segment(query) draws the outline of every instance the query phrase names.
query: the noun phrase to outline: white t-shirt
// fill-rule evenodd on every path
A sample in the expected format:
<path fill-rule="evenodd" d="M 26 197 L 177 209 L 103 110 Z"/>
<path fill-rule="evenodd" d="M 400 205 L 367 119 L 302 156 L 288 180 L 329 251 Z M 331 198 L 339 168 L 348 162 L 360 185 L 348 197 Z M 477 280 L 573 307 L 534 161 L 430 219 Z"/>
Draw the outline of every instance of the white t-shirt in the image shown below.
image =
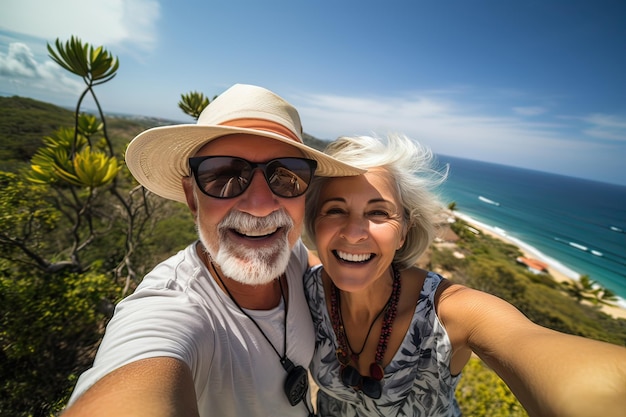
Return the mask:
<path fill-rule="evenodd" d="M 165 356 L 179 359 L 188 365 L 193 375 L 200 416 L 308 416 L 306 407 L 301 403 L 293 407 L 288 402 L 283 386 L 287 374 L 280 363 L 278 355 L 254 325 L 219 287 L 197 255 L 194 243 L 155 267 L 143 280 L 134 293 L 119 303 L 106 331 L 92 368 L 81 374 L 70 400 L 70 404 L 102 377 L 125 364 L 142 359 Z M 302 278 L 307 266 L 307 250 L 299 240 L 292 253 L 286 274 L 288 284 L 287 357 L 295 364 L 308 368 L 314 349 L 314 332 L 311 317 L 304 295 Z M 284 303 L 277 307 L 263 311 L 245 310 L 262 328 L 280 354 L 283 355 Z M 310 393 L 306 400 L 310 407 Z"/>

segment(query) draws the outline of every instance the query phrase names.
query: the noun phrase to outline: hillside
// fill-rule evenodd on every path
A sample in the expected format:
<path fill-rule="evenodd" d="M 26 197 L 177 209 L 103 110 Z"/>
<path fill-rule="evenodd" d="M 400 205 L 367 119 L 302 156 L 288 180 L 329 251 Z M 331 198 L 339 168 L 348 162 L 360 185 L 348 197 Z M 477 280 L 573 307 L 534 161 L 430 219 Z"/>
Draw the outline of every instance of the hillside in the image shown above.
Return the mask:
<path fill-rule="evenodd" d="M 35 151 L 42 143 L 42 138 L 50 134 L 61 126 L 71 126 L 73 122 L 72 112 L 53 105 L 26 98 L 14 96 L 15 97 L 0 97 L 0 142 L 2 146 L 0 150 L 0 169 L 7 171 L 14 171 L 16 167 L 28 161 Z"/>

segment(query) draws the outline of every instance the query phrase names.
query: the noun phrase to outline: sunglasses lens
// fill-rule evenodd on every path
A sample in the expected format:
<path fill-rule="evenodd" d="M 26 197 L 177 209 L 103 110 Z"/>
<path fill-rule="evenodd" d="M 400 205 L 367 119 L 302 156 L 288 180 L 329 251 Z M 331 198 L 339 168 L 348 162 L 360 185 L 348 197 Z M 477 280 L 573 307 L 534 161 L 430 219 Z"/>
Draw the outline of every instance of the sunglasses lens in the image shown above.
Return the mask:
<path fill-rule="evenodd" d="M 297 158 L 281 158 L 268 162 L 266 169 L 266 178 L 271 190 L 278 196 L 287 198 L 300 196 L 307 190 L 314 171 L 308 160 Z"/>
<path fill-rule="evenodd" d="M 251 167 L 249 163 L 242 159 L 227 157 L 213 157 L 202 160 L 198 166 L 195 173 L 197 183 L 203 192 L 211 197 L 224 198 L 230 198 L 235 197 L 243 193 L 249 184 L 251 175 Z"/>
<path fill-rule="evenodd" d="M 257 167 L 263 170 L 267 183 L 274 194 L 280 197 L 287 198 L 298 197 L 306 192 L 316 168 L 316 161 L 302 158 L 280 158 L 272 160 L 267 163 L 252 163 L 240 158 L 230 157 L 208 157 L 190 158 L 190 164 L 198 185 L 204 194 L 217 198 L 232 198 L 241 195 L 248 187 L 252 179 L 253 172 Z"/>

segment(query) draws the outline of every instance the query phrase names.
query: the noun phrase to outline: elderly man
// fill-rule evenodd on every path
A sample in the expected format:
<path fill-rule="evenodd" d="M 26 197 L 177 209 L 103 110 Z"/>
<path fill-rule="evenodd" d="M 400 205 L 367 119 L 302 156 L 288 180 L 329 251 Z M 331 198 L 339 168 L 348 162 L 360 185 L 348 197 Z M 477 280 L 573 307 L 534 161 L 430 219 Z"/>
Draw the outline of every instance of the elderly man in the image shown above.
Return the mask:
<path fill-rule="evenodd" d="M 128 167 L 137 180 L 149 190 L 163 197 L 186 203 L 194 217 L 200 239 L 159 265 L 147 275 L 134 293 L 119 304 L 108 326 L 93 366 L 80 377 L 65 415 L 106 416 L 306 416 L 312 413 L 306 371 L 314 350 L 314 333 L 302 286 L 302 277 L 307 265 L 307 251 L 300 239 L 304 213 L 304 195 L 314 174 L 322 176 L 358 175 L 363 171 L 340 162 L 303 144 L 299 115 L 291 105 L 273 93 L 260 87 L 238 84 L 225 91 L 203 111 L 196 124 L 154 128 L 141 133 L 130 143 L 126 155 Z"/>

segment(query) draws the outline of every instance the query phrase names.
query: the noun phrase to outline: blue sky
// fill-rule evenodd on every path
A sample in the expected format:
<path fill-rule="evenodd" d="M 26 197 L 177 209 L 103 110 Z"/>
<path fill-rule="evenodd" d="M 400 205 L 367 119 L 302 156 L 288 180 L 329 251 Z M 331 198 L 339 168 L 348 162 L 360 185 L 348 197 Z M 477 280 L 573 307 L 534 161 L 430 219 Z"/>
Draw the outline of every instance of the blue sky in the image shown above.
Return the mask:
<path fill-rule="evenodd" d="M 117 78 L 95 90 L 105 111 L 159 117 L 192 123 L 177 107 L 181 94 L 197 90 L 212 98 L 237 82 L 255 84 L 275 91 L 299 108 L 305 132 L 322 139 L 333 139 L 339 135 L 403 133 L 431 147 L 437 153 L 505 164 L 626 185 L 626 2 L 599 0 L 458 1 L 280 0 L 191 0 L 3 0 L 0 6 L 0 94 L 30 97 L 61 105 L 74 106 L 81 90 L 81 79 L 61 70 L 47 55 L 46 44 L 76 36 L 96 46 L 102 45 L 121 60 Z"/>

